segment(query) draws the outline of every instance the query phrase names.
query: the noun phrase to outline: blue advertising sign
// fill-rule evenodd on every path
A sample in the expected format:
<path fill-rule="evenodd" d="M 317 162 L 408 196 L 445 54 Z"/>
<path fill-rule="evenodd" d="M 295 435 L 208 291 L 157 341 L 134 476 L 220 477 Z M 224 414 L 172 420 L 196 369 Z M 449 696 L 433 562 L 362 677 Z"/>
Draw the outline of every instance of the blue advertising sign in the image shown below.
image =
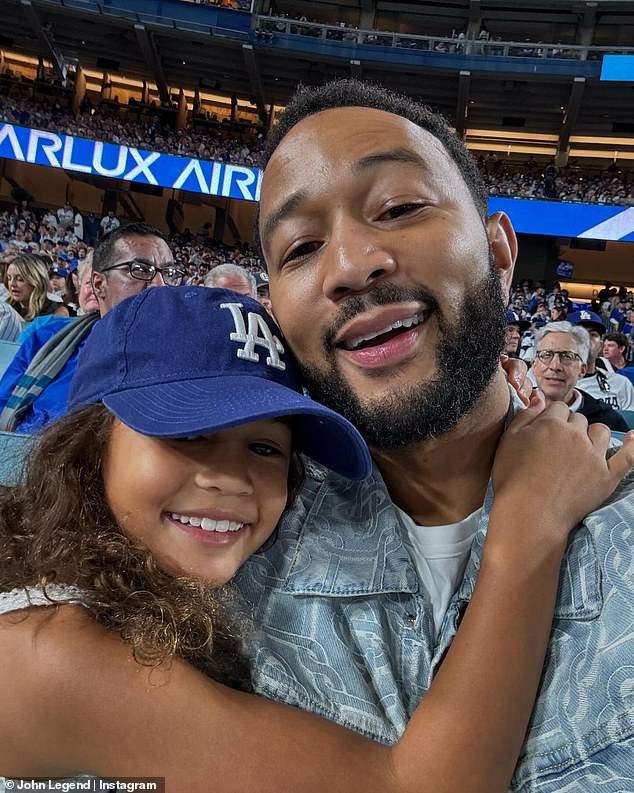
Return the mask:
<path fill-rule="evenodd" d="M 156 186 L 254 202 L 259 200 L 262 172 L 254 167 L 201 160 L 114 144 L 0 122 L 0 158 L 7 159 Z M 488 200 L 490 213 L 501 210 L 509 215 L 517 231 L 536 234 L 610 240 L 634 241 L 634 207 L 610 206 L 492 197 Z"/>
<path fill-rule="evenodd" d="M 47 131 L 0 123 L 0 157 L 30 163 L 168 188 L 181 189 L 209 195 L 253 201 L 258 201 L 262 173 L 257 168 L 195 159 L 118 145 Z"/>
<path fill-rule="evenodd" d="M 601 81 L 634 81 L 634 55 L 606 55 L 603 57 L 600 78 Z"/>
<path fill-rule="evenodd" d="M 489 212 L 503 211 L 509 216 L 516 231 L 535 234 L 606 240 L 634 241 L 634 207 L 610 206 L 504 198 L 490 197 L 489 202 Z"/>

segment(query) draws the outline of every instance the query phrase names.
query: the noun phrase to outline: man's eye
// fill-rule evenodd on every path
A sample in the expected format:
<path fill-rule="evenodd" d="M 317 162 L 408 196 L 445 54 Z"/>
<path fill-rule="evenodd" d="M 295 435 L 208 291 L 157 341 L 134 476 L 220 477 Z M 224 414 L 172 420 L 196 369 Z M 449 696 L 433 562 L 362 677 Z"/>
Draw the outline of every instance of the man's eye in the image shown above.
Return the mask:
<path fill-rule="evenodd" d="M 154 268 L 151 266 L 140 263 L 136 263 L 132 268 L 133 272 L 140 274 L 145 275 L 152 272 Z"/>
<path fill-rule="evenodd" d="M 314 241 L 303 243 L 292 249 L 286 256 L 283 261 L 283 264 L 294 260 L 299 259 L 312 253 L 320 247 L 320 242 Z"/>
<path fill-rule="evenodd" d="M 406 203 L 389 208 L 382 214 L 380 219 L 385 219 L 389 220 L 393 219 L 397 219 L 412 213 L 422 208 L 422 204 L 410 203 Z"/>

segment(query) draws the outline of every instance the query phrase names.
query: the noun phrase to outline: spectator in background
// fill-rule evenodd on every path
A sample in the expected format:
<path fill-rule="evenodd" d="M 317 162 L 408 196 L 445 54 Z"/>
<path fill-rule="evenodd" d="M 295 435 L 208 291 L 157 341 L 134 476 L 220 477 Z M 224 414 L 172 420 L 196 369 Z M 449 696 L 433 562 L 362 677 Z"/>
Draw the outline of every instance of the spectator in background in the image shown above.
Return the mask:
<path fill-rule="evenodd" d="M 105 235 L 106 234 L 116 229 L 120 226 L 120 221 L 116 218 L 113 210 L 109 210 L 107 215 L 102 218 L 100 225 L 101 233 Z"/>
<path fill-rule="evenodd" d="M 234 264 L 221 264 L 211 270 L 204 279 L 204 286 L 212 288 L 222 288 L 231 290 L 251 297 L 257 300 L 257 290 L 256 279 L 254 275 L 242 266 Z"/>
<path fill-rule="evenodd" d="M 42 222 L 47 228 L 50 227 L 56 229 L 58 225 L 58 221 L 57 216 L 52 210 L 48 210 L 46 214 L 42 217 Z M 61 209 L 58 211 L 62 211 Z"/>
<path fill-rule="evenodd" d="M 165 285 L 163 274 L 172 266 L 172 254 L 162 233 L 153 227 L 143 223 L 134 223 L 115 230 L 101 239 L 93 255 L 92 287 L 99 309 L 99 313 L 87 313 L 83 316 L 56 326 L 49 324 L 38 329 L 26 339 L 0 381 L 0 429 L 32 434 L 66 412 L 70 383 L 76 368 L 78 356 L 96 320 L 122 300 L 145 289 Z"/>
<path fill-rule="evenodd" d="M 603 357 L 608 371 L 617 372 L 627 366 L 625 356 L 628 346 L 628 339 L 626 335 L 622 333 L 611 333 L 606 335 L 603 344 Z"/>
<path fill-rule="evenodd" d="M 507 326 L 506 327 L 503 352 L 510 357 L 515 358 L 519 358 L 520 343 L 522 338 L 522 334 L 530 327 L 529 321 L 521 320 L 515 312 L 509 309 L 506 313 Z"/>
<path fill-rule="evenodd" d="M 597 360 L 603 348 L 603 335 L 605 328 L 600 317 L 594 312 L 585 309 L 570 314 L 568 319 L 572 324 L 581 326 L 588 332 L 590 345 L 587 363 L 587 370 L 580 383 L 582 390 L 618 411 L 634 409 L 634 388 L 628 379 L 618 374 L 609 372 L 601 368 L 597 368 Z"/>
<path fill-rule="evenodd" d="M 73 224 L 74 234 L 77 240 L 84 240 L 84 223 L 83 218 L 77 206 L 73 207 L 74 216 L 74 220 Z"/>
<path fill-rule="evenodd" d="M 74 216 L 75 214 L 69 201 L 66 201 L 63 207 L 59 208 L 57 211 L 58 227 L 65 229 L 72 228 L 74 224 Z"/>
<path fill-rule="evenodd" d="M 264 271 L 255 274 L 257 294 L 257 299 L 260 304 L 264 306 L 268 313 L 273 316 L 272 312 L 270 295 L 268 274 Z"/>
<path fill-rule="evenodd" d="M 567 316 L 567 312 L 564 306 L 560 305 L 554 305 L 550 310 L 550 322 L 560 322 L 566 320 Z"/>
<path fill-rule="evenodd" d="M 29 322 L 39 316 L 50 314 L 63 317 L 68 317 L 68 311 L 64 305 L 48 299 L 49 281 L 47 268 L 44 259 L 40 256 L 28 253 L 21 253 L 14 258 L 7 268 L 6 277 L 6 285 L 9 291 L 8 302 L 20 315 L 25 321 Z"/>
<path fill-rule="evenodd" d="M 556 322 L 547 325 L 536 333 L 536 352 L 531 372 L 537 384 L 544 394 L 547 402 L 562 401 L 573 411 L 585 416 L 589 423 L 604 423 L 612 430 L 627 432 L 629 427 L 620 415 L 610 406 L 575 387 L 587 372 L 587 361 L 590 350 L 590 338 L 588 332 L 579 325 L 575 326 L 568 322 Z"/>
<path fill-rule="evenodd" d="M 100 224 L 94 212 L 89 212 L 83 220 L 84 241 L 90 246 L 94 246 L 100 229 Z"/>
<path fill-rule="evenodd" d="M 67 282 L 69 276 L 69 272 L 67 269 L 57 266 L 53 266 L 49 271 L 49 292 L 59 295 L 62 299 L 66 290 Z"/>

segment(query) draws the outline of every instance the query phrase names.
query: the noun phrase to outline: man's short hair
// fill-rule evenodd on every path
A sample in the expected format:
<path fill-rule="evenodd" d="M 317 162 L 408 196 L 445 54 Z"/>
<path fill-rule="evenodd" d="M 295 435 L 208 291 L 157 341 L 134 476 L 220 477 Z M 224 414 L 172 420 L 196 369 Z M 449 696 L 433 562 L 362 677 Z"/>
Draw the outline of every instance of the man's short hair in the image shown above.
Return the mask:
<path fill-rule="evenodd" d="M 167 242 L 166 236 L 158 229 L 152 225 L 141 222 L 134 222 L 114 229 L 105 234 L 97 243 L 94 250 L 93 259 L 93 272 L 101 272 L 105 268 L 111 265 L 113 261 L 114 251 L 114 247 L 119 240 L 135 236 L 149 237 L 147 236 L 157 237 L 166 242 Z"/>
<path fill-rule="evenodd" d="M 222 277 L 236 277 L 241 278 L 250 284 L 250 288 L 249 296 L 257 298 L 257 286 L 255 276 L 249 271 L 242 266 L 229 263 L 225 263 L 212 268 L 205 277 L 204 282 L 204 287 L 214 288 L 218 279 Z"/>
<path fill-rule="evenodd" d="M 265 147 L 263 167 L 267 164 L 277 147 L 292 128 L 305 118 L 325 110 L 347 107 L 362 107 L 380 110 L 405 118 L 436 137 L 456 164 L 472 196 L 479 213 L 484 220 L 488 213 L 488 194 L 481 175 L 471 155 L 463 143 L 449 128 L 443 116 L 427 107 L 404 95 L 396 93 L 381 86 L 351 78 L 347 78 L 316 87 L 300 86 L 295 93 L 269 134 Z"/>
<path fill-rule="evenodd" d="M 588 331 L 580 325 L 574 325 L 566 321 L 550 322 L 535 333 L 535 345 L 537 349 L 541 340 L 550 333 L 557 332 L 569 334 L 574 340 L 577 346 L 579 354 L 585 363 L 587 363 L 590 350 L 590 337 Z"/>
<path fill-rule="evenodd" d="M 616 343 L 618 347 L 623 347 L 627 349 L 629 343 L 628 338 L 625 334 L 618 332 L 608 334 L 604 337 L 604 341 L 612 341 Z"/>

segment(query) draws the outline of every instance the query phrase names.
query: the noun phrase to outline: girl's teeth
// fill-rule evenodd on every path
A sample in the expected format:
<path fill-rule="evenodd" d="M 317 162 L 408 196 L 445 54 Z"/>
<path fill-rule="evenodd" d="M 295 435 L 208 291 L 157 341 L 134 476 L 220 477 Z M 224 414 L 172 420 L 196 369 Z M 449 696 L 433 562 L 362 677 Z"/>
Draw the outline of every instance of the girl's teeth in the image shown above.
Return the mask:
<path fill-rule="evenodd" d="M 215 520 L 207 518 L 190 517 L 174 513 L 169 513 L 173 519 L 185 524 L 201 528 L 205 531 L 214 531 L 222 533 L 231 532 L 235 532 L 241 529 L 245 524 L 227 520 Z"/>

